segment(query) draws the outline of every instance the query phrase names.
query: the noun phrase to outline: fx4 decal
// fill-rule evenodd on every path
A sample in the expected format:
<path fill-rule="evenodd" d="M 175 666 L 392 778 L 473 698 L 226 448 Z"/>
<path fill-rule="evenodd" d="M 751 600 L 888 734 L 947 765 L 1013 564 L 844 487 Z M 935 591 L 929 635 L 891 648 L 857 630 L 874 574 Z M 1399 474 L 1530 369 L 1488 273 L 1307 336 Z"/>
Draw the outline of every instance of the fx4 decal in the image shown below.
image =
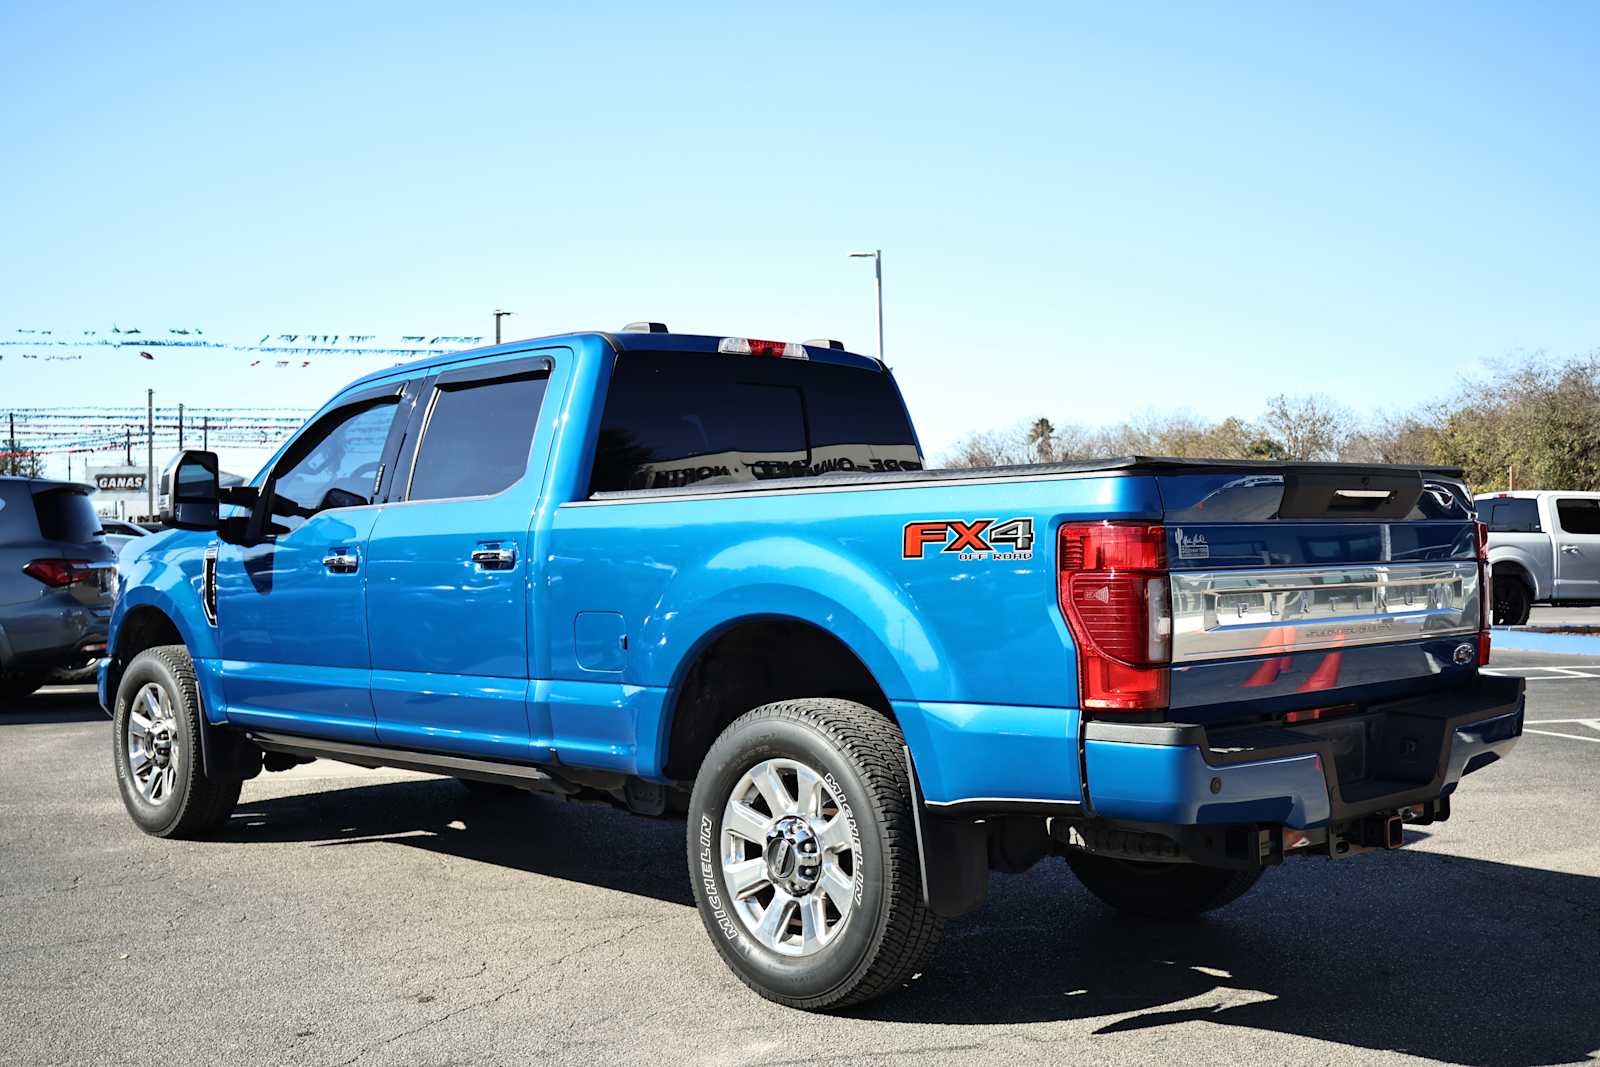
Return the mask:
<path fill-rule="evenodd" d="M 1033 518 L 1013 518 L 1002 522 L 992 518 L 969 520 L 953 519 L 917 521 L 906 524 L 903 531 L 902 555 L 904 559 L 924 559 L 930 547 L 942 554 L 954 554 L 963 559 L 1023 560 L 1031 559 L 1034 540 Z"/>

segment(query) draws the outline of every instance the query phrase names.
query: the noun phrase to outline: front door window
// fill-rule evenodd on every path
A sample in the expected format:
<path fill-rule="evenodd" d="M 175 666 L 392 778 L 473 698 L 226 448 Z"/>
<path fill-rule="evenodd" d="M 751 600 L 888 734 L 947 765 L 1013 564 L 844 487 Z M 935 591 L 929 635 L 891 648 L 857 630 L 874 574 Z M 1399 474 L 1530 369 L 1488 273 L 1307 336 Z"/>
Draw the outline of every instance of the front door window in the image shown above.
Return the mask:
<path fill-rule="evenodd" d="M 313 429 L 287 453 L 273 476 L 275 533 L 291 532 L 322 510 L 371 504 L 381 467 L 385 442 L 394 419 L 398 400 L 389 398 L 364 406 L 355 406 Z"/>

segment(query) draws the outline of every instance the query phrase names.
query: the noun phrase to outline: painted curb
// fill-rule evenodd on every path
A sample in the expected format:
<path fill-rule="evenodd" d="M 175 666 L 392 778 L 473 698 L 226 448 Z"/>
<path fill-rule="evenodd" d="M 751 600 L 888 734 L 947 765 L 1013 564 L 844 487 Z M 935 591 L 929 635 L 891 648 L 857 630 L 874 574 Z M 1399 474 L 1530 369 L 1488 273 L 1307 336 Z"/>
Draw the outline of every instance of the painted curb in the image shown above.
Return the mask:
<path fill-rule="evenodd" d="M 1600 634 L 1579 634 L 1542 632 L 1503 628 L 1494 628 L 1491 632 L 1492 649 L 1521 652 L 1537 652 L 1591 656 L 1600 656 Z"/>

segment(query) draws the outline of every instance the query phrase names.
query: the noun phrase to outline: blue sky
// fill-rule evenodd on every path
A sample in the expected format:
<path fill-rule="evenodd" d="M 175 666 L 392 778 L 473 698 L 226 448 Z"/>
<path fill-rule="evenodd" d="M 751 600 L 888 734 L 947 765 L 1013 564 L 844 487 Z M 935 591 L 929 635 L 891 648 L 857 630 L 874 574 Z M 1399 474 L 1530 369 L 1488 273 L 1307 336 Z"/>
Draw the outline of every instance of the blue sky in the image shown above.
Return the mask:
<path fill-rule="evenodd" d="M 865 352 L 874 345 L 870 264 L 844 258 L 855 247 L 885 249 L 888 353 L 928 446 L 937 453 L 965 433 L 1044 413 L 1059 422 L 1106 423 L 1152 407 L 1253 415 L 1274 392 L 1323 392 L 1365 413 L 1441 394 L 1484 359 L 1533 348 L 1566 355 L 1599 347 L 1600 6 L 1435 4 L 1306 6 L 1120 5 L 806 6 L 785 17 L 690 5 L 477 6 L 466 16 L 437 5 L 109 6 L 2 4 L 0 22 L 0 329 L 191 325 L 250 340 L 266 332 L 485 333 L 494 306 L 513 308 L 516 336 L 658 318 L 679 330 L 799 339 L 832 335 Z M 0 366 L 0 405 L 141 403 L 148 384 L 162 403 L 315 405 L 369 363 L 325 361 L 305 371 L 250 370 L 237 359 L 207 367 L 198 358 Z"/>

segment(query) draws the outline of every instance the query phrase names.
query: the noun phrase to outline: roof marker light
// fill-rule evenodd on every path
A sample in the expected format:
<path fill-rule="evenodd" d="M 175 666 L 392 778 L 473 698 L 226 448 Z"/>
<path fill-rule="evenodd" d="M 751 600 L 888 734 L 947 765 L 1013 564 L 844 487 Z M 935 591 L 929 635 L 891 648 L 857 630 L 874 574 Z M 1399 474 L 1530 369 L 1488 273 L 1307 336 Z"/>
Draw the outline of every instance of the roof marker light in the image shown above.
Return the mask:
<path fill-rule="evenodd" d="M 809 354 L 804 345 L 796 343 L 748 338 L 725 337 L 718 343 L 718 352 L 724 354 L 764 356 L 797 359 L 809 359 Z"/>
<path fill-rule="evenodd" d="M 819 338 L 814 339 L 809 339 L 804 343 L 809 346 L 841 351 L 845 349 L 843 342 L 835 339 Z"/>
<path fill-rule="evenodd" d="M 624 326 L 622 332 L 669 333 L 668 327 L 664 323 L 644 321 L 635 321 Z"/>

